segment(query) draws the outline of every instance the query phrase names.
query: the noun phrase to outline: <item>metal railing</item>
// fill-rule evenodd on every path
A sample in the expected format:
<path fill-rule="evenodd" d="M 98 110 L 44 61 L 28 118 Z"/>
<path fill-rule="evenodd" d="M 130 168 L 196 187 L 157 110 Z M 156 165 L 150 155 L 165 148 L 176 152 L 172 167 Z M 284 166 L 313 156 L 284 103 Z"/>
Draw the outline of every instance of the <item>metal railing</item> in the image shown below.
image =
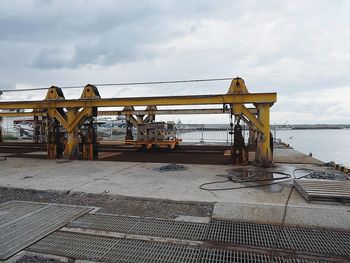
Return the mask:
<path fill-rule="evenodd" d="M 233 135 L 230 134 L 230 128 L 192 128 L 188 129 L 178 128 L 177 131 L 177 137 L 184 142 L 203 143 L 217 142 L 224 143 L 231 143 L 231 138 L 233 141 Z M 105 141 L 124 140 L 125 135 L 126 133 L 125 128 L 104 128 L 102 129 L 98 129 L 97 134 L 99 138 Z M 32 134 L 28 135 L 21 133 L 19 129 L 10 129 L 2 128 L 2 135 L 11 139 L 28 139 L 32 138 Z M 133 130 L 134 139 L 138 135 L 136 129 Z M 248 138 L 247 131 L 244 131 L 243 135 L 246 139 Z"/>
<path fill-rule="evenodd" d="M 181 129 L 181 128 L 177 130 L 177 136 L 185 142 L 203 142 L 201 143 L 208 142 L 222 142 L 229 143 L 231 140 L 231 136 L 229 133 L 230 130 L 228 128 L 224 129 L 217 128 L 207 128 L 185 129 Z"/>

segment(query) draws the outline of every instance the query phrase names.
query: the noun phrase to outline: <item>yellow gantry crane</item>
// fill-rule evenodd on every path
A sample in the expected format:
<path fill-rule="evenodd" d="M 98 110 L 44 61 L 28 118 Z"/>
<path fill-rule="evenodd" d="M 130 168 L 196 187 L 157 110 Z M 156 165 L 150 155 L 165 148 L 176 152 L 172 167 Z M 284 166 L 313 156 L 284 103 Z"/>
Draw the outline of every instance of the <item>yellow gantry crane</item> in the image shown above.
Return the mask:
<path fill-rule="evenodd" d="M 32 116 L 45 118 L 47 122 L 48 158 L 68 158 L 77 157 L 80 139 L 82 145 L 83 159 L 96 159 L 98 154 L 96 134 L 93 125 L 93 118 L 99 115 L 125 115 L 128 123 L 134 126 L 154 121 L 156 115 L 165 114 L 169 115 L 184 114 L 229 114 L 237 119 L 242 120 L 248 125 L 250 132 L 249 140 L 255 142 L 255 163 L 264 166 L 268 166 L 273 162 L 270 141 L 270 108 L 276 101 L 277 93 L 249 93 L 243 79 L 237 77 L 231 80 L 231 84 L 226 94 L 180 96 L 144 97 L 120 98 L 101 98 L 97 87 L 89 84 L 85 86 L 80 99 L 65 99 L 62 89 L 54 86 L 50 87 L 44 100 L 36 101 L 22 101 L 0 102 L 0 117 L 11 116 Z M 220 105 L 220 108 L 186 109 L 176 109 L 158 110 L 156 106 L 177 106 L 179 105 Z M 60 129 L 64 129 L 67 135 L 63 147 L 58 134 Z M 123 107 L 123 111 L 101 111 L 105 107 Z M 245 155 L 241 150 L 234 146 L 232 150 L 233 157 L 238 153 Z M 146 106 L 145 110 L 135 110 L 134 106 Z M 25 110 L 24 112 L 10 112 L 18 109 Z M 84 134 L 81 139 L 79 135 L 83 130 Z"/>

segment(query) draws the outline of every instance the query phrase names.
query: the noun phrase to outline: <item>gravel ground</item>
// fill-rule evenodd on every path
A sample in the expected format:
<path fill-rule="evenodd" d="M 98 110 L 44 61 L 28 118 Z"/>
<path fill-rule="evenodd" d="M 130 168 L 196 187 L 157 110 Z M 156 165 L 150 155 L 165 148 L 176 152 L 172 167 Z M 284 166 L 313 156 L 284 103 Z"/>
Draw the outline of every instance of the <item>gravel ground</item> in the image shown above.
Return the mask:
<path fill-rule="evenodd" d="M 0 187 L 0 203 L 15 200 L 54 203 L 100 207 L 101 209 L 97 212 L 124 215 L 141 216 L 173 219 L 179 216 L 190 216 L 207 217 L 212 215 L 214 203 L 184 202 L 179 202 L 167 200 L 151 199 L 146 199 L 105 194 L 92 194 L 78 193 L 68 194 L 63 192 L 45 191 L 31 190 Z"/>

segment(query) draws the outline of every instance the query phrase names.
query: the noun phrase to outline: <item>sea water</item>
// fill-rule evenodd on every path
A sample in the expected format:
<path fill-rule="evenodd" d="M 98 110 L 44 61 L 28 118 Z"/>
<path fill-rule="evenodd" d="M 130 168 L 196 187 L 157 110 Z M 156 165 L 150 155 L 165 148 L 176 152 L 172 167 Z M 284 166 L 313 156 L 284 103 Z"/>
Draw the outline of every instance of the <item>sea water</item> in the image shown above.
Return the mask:
<path fill-rule="evenodd" d="M 325 162 L 333 161 L 339 164 L 342 164 L 350 168 L 350 129 L 322 129 L 318 130 L 276 130 L 276 138 L 280 139 L 284 142 L 290 144 L 294 149 L 307 154 L 312 153 L 313 157 Z"/>

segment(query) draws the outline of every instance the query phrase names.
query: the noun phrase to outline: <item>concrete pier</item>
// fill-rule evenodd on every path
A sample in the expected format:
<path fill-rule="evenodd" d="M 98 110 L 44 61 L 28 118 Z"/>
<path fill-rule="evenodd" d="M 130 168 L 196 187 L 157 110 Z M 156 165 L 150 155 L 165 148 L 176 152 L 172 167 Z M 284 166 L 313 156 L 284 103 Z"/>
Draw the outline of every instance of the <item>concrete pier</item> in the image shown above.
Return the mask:
<path fill-rule="evenodd" d="M 281 222 L 285 205 L 292 186 L 292 181 L 288 181 L 278 184 L 261 187 L 212 192 L 199 189 L 200 184 L 209 182 L 225 180 L 224 176 L 231 174 L 235 169 L 241 171 L 259 169 L 252 166 L 235 167 L 227 165 L 213 165 L 185 164 L 185 170 L 177 171 L 163 171 L 159 169 L 165 163 L 119 162 L 93 161 L 66 161 L 60 162 L 53 160 L 9 157 L 8 159 L 1 162 L 0 186 L 4 187 L 64 192 L 70 194 L 79 193 L 104 194 L 147 199 L 162 199 L 189 202 L 208 202 L 214 204 L 213 216 L 219 218 L 277 224 Z M 285 223 L 290 225 L 324 227 L 350 229 L 350 210 L 348 206 L 337 203 L 309 203 L 294 189 L 289 200 L 287 214 Z M 275 149 L 275 167 L 269 168 L 266 172 L 283 172 L 293 174 L 294 169 L 301 168 L 313 169 L 319 171 L 328 171 L 332 168 L 319 166 L 320 161 L 289 148 Z M 222 188 L 244 186 L 246 184 L 230 182 L 220 183 L 212 186 Z M 297 176 L 301 176 L 306 173 L 298 172 Z"/>

